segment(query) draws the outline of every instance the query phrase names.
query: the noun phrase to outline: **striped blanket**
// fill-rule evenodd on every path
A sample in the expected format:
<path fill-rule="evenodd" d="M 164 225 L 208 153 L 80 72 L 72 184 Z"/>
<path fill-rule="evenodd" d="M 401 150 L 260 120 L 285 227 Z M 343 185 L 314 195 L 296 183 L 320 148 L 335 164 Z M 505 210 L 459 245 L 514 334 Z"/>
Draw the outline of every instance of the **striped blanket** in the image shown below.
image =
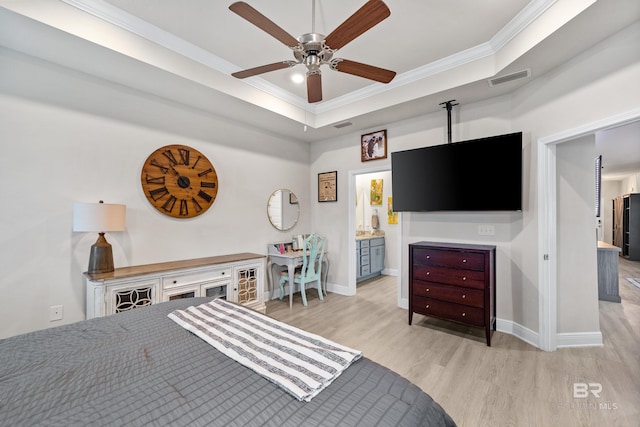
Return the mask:
<path fill-rule="evenodd" d="M 221 299 L 216 299 L 211 302 L 174 311 L 167 316 L 176 323 L 197 335 L 218 350 L 279 386 L 301 401 L 309 401 L 325 388 L 353 362 L 361 357 L 362 353 L 270 318 L 269 317 Z"/>

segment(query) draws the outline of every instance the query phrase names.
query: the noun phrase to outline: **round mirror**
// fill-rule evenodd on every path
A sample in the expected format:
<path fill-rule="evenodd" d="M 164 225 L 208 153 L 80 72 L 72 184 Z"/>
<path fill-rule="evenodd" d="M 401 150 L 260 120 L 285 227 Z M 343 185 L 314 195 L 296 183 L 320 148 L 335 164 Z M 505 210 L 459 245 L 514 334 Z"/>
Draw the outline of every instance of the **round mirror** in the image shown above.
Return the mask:
<path fill-rule="evenodd" d="M 270 223 L 277 229 L 283 231 L 289 230 L 295 226 L 299 218 L 299 206 L 297 197 L 293 192 L 287 189 L 278 189 L 271 194 L 268 201 L 267 212 Z"/>

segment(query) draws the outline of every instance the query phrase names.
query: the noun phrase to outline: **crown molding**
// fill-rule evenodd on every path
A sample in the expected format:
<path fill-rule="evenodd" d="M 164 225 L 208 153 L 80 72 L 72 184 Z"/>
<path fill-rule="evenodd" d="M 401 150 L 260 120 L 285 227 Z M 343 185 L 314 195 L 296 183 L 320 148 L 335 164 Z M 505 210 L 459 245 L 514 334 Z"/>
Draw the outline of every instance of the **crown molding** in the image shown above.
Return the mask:
<path fill-rule="evenodd" d="M 394 89 L 409 84 L 449 71 L 466 64 L 481 60 L 495 54 L 559 0 L 533 0 L 490 40 L 484 43 L 398 75 L 390 83 L 383 85 L 376 83 L 319 104 L 310 104 L 304 99 L 269 82 L 258 76 L 245 79 L 245 83 L 259 90 L 313 114 L 325 113 Z M 241 69 L 220 57 L 102 0 L 61 0 L 61 1 L 122 29 L 146 39 L 169 50 L 227 75 Z"/>

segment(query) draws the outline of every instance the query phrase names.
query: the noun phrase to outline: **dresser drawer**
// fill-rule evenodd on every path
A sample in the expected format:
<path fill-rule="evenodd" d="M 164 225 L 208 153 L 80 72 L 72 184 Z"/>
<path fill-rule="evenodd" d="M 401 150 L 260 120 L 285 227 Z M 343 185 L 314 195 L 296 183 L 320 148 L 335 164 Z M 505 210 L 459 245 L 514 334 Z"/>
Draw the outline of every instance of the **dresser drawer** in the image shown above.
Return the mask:
<path fill-rule="evenodd" d="M 485 265 L 485 258 L 484 254 L 471 252 L 442 250 L 425 248 L 416 248 L 413 252 L 413 264 L 440 266 L 450 268 L 460 268 L 480 271 L 484 271 Z"/>
<path fill-rule="evenodd" d="M 480 308 L 471 307 L 423 297 L 415 296 L 412 303 L 412 310 L 417 313 L 421 314 L 464 323 L 479 326 L 484 326 L 484 310 Z"/>
<path fill-rule="evenodd" d="M 477 271 L 457 269 L 450 269 L 441 267 L 422 265 L 413 265 L 413 278 L 418 280 L 448 284 L 479 289 L 484 289 L 485 285 L 484 281 L 485 277 L 483 271 Z"/>
<path fill-rule="evenodd" d="M 230 266 L 229 268 L 219 269 L 214 269 L 198 271 L 183 274 L 167 275 L 162 278 L 162 286 L 164 290 L 196 283 L 213 281 L 225 278 L 232 277 Z"/>
<path fill-rule="evenodd" d="M 431 298 L 469 306 L 483 308 L 484 304 L 484 293 L 482 290 L 446 285 L 435 283 L 417 281 L 413 283 L 413 295 Z"/>

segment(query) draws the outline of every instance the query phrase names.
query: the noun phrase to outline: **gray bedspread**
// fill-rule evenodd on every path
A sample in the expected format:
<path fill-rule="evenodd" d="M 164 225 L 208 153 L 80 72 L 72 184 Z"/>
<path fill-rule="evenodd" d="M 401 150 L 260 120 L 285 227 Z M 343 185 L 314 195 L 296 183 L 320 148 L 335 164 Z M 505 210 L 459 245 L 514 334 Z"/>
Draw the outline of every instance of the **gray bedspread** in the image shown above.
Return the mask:
<path fill-rule="evenodd" d="M 354 363 L 325 390 L 308 403 L 299 401 L 258 374 L 227 357 L 202 340 L 171 321 L 166 315 L 172 311 L 211 300 L 197 297 L 158 304 L 103 318 L 94 319 L 0 340 L 0 426 L 95 426 L 102 425 L 125 426 L 151 425 L 164 426 L 425 426 L 456 426 L 451 419 L 438 404 L 416 386 L 392 371 L 364 357 Z"/>

